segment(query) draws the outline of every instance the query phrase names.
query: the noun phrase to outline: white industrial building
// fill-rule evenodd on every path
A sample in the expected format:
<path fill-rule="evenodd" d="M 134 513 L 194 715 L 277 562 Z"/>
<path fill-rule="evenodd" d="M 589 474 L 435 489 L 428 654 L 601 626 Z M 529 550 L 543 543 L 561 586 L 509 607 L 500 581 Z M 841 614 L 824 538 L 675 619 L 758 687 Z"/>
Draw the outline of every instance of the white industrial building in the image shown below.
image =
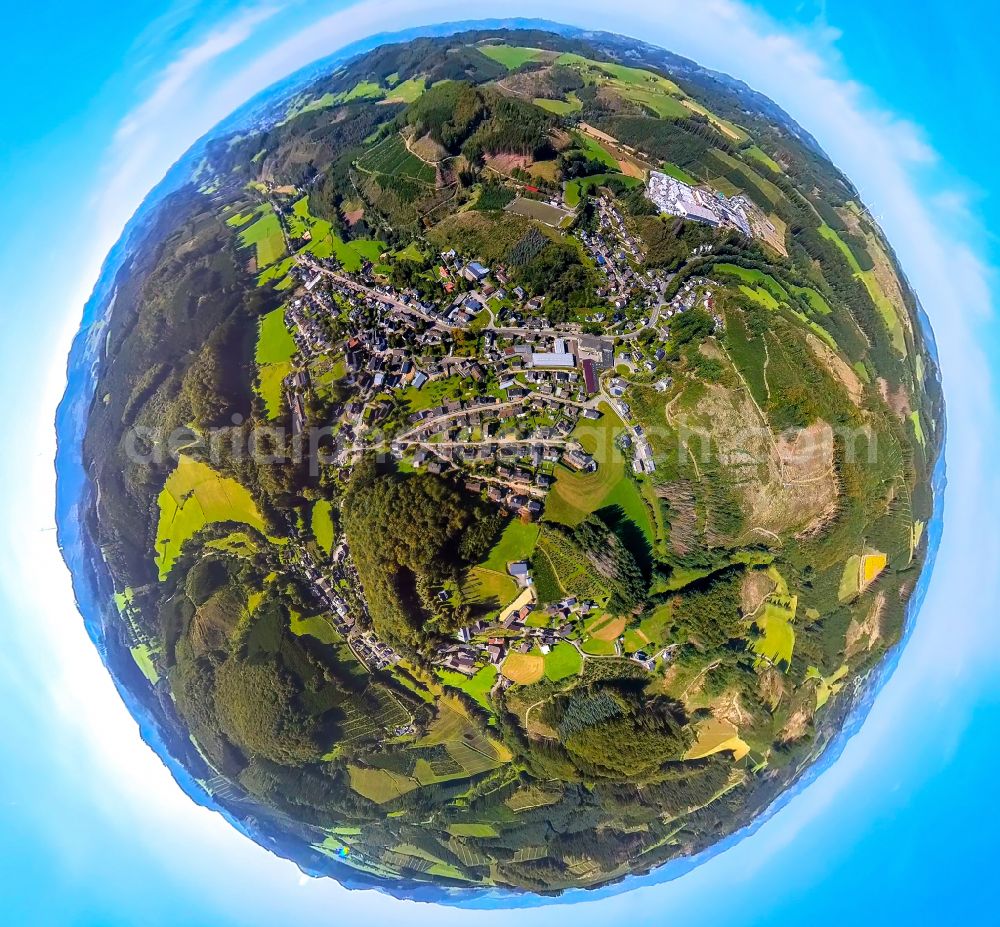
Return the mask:
<path fill-rule="evenodd" d="M 691 221 L 696 221 L 718 227 L 729 226 L 736 228 L 746 236 L 751 237 L 750 223 L 740 203 L 728 199 L 720 193 L 714 193 L 701 187 L 693 187 L 661 172 L 653 171 L 650 175 L 647 191 L 647 196 L 661 212 Z"/>
<path fill-rule="evenodd" d="M 530 366 L 536 368 L 571 368 L 576 366 L 575 355 L 563 352 L 550 352 L 548 353 L 532 353 L 530 356 Z"/>

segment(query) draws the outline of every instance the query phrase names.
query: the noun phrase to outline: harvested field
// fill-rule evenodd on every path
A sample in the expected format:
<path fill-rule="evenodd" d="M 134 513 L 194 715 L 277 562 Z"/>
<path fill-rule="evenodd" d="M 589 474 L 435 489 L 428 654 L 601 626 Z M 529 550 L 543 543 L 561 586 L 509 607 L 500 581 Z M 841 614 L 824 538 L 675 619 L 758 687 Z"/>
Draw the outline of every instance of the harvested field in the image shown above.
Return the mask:
<path fill-rule="evenodd" d="M 845 654 L 849 659 L 865 650 L 870 650 L 875 646 L 881 635 L 881 616 L 885 606 L 885 593 L 879 591 L 864 621 L 852 620 L 847 630 Z"/>
<path fill-rule="evenodd" d="M 860 583 L 862 591 L 868 588 L 886 568 L 887 564 L 887 557 L 885 553 L 876 551 L 865 555 L 862 559 Z"/>
<path fill-rule="evenodd" d="M 843 385 L 852 401 L 856 405 L 860 405 L 863 395 L 863 384 L 854 369 L 826 344 L 810 332 L 805 338 L 810 349 L 832 375 Z"/>
<path fill-rule="evenodd" d="M 423 161 L 431 163 L 436 163 L 446 159 L 449 156 L 447 150 L 432 138 L 428 134 L 418 139 L 407 142 L 407 146 L 411 153 Z"/>
<path fill-rule="evenodd" d="M 554 228 L 558 228 L 567 220 L 573 216 L 572 212 L 542 202 L 522 197 L 518 197 L 507 206 L 506 211 L 542 222 Z"/>
<path fill-rule="evenodd" d="M 502 174 L 510 175 L 514 169 L 527 170 L 533 163 L 531 156 L 511 153 L 487 154 L 484 159 L 487 167 Z"/>
<path fill-rule="evenodd" d="M 613 642 L 624 632 L 626 621 L 624 617 L 614 618 L 605 616 L 596 620 L 589 625 L 586 632 L 595 639 L 607 642 Z"/>
<path fill-rule="evenodd" d="M 515 653 L 510 653 L 501 668 L 501 672 L 505 677 L 518 684 L 527 685 L 537 682 L 541 679 L 544 673 L 545 665 L 544 657 L 539 653 L 532 652 L 527 654 Z"/>
<path fill-rule="evenodd" d="M 739 736 L 738 729 L 728 721 L 713 718 L 702 725 L 698 730 L 698 738 L 685 756 L 688 760 L 702 759 L 713 754 L 727 751 L 732 753 L 734 761 L 739 761 L 749 753 L 750 748 Z"/>
<path fill-rule="evenodd" d="M 741 590 L 741 606 L 744 614 L 755 614 L 764 601 L 775 589 L 775 583 L 768 575 L 766 571 L 760 570 L 755 570 L 747 573 L 744 578 Z"/>
<path fill-rule="evenodd" d="M 742 497 L 747 517 L 747 527 L 755 533 L 771 536 L 793 529 L 804 529 L 816 519 L 826 514 L 839 489 L 833 465 L 834 441 L 831 427 L 822 421 L 788 435 L 775 436 L 747 390 L 734 390 L 712 383 L 690 405 L 681 393 L 674 404 L 689 405 L 688 411 L 667 410 L 671 424 L 686 430 L 688 451 L 697 464 L 713 453 Z"/>

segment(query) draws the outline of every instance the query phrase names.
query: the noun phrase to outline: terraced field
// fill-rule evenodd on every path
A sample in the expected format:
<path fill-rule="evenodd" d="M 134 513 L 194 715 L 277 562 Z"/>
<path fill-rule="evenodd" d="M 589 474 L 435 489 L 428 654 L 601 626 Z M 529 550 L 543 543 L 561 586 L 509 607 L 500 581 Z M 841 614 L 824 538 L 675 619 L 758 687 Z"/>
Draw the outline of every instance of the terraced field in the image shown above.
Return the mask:
<path fill-rule="evenodd" d="M 404 141 L 398 134 L 392 134 L 377 145 L 367 151 L 357 163 L 359 169 L 366 172 L 406 178 L 432 187 L 436 180 L 436 171 L 432 166 L 421 160 L 408 150 Z"/>

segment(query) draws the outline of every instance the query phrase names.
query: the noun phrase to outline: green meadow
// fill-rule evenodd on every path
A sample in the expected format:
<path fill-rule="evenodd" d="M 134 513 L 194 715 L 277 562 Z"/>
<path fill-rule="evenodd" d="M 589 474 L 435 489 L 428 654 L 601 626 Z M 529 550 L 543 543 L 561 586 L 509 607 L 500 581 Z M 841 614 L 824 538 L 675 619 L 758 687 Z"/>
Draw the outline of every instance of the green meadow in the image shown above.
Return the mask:
<path fill-rule="evenodd" d="M 284 385 L 284 380 L 292 371 L 291 360 L 296 350 L 295 342 L 288 330 L 284 320 L 284 307 L 279 307 L 266 315 L 261 319 L 255 353 L 258 375 L 257 391 L 264 403 L 269 420 L 277 418 L 281 411 Z"/>
<path fill-rule="evenodd" d="M 524 47 L 518 47 L 501 44 L 499 45 L 488 45 L 480 46 L 479 49 L 484 55 L 501 64 L 509 70 L 517 69 L 525 63 L 543 58 L 550 54 L 540 49 Z"/>
<path fill-rule="evenodd" d="M 168 478 L 158 498 L 159 515 L 155 548 L 155 560 L 161 580 L 165 579 L 181 553 L 183 546 L 207 525 L 215 523 L 239 523 L 266 534 L 266 527 L 254 501 L 247 490 L 234 480 L 219 473 L 206 464 L 181 454 L 176 468 Z"/>
<path fill-rule="evenodd" d="M 279 219 L 269 204 L 264 204 L 258 211 L 260 217 L 252 224 L 241 231 L 239 240 L 242 247 L 255 249 L 257 268 L 262 270 L 282 259 L 286 254 L 285 242 Z"/>

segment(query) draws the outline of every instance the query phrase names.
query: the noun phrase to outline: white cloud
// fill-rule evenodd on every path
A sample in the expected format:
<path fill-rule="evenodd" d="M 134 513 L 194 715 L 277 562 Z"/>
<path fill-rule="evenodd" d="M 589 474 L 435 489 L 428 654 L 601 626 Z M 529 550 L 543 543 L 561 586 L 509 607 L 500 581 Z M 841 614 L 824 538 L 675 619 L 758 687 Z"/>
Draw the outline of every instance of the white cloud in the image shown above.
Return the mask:
<path fill-rule="evenodd" d="M 987 270 L 973 248 L 934 210 L 958 200 L 952 190 L 931 188 L 934 153 L 919 130 L 878 108 L 864 89 L 844 78 L 832 41 L 836 37 L 824 27 L 791 36 L 758 12 L 731 1 L 633 3 L 621 9 L 596 0 L 550 0 L 543 13 L 555 20 L 634 35 L 735 75 L 780 103 L 812 133 L 860 188 L 881 220 L 936 327 L 950 408 L 948 517 L 939 565 L 914 638 L 861 733 L 852 741 L 840 762 L 746 843 L 677 882 L 582 908 L 574 916 L 581 923 L 607 921 L 609 905 L 639 921 L 653 919 L 664 901 L 710 890 L 722 871 L 745 885 L 753 858 L 761 865 L 803 837 L 831 807 L 857 812 L 873 768 L 896 769 L 899 753 L 885 751 L 922 725 L 939 725 L 943 749 L 932 757 L 921 752 L 923 777 L 947 760 L 948 738 L 962 716 L 956 684 L 993 659 L 998 633 L 995 622 L 983 621 L 983 608 L 1000 599 L 997 534 L 987 519 L 1000 518 L 1000 496 L 992 461 L 997 449 L 996 393 L 986 352 L 995 349 Z M 151 96 L 120 125 L 115 149 L 116 174 L 102 196 L 104 223 L 97 245 L 106 251 L 108 232 L 121 226 L 128 213 L 189 143 L 253 94 L 290 71 L 374 31 L 452 20 L 470 14 L 468 6 L 440 0 L 424 4 L 390 0 L 356 5 L 317 20 L 223 81 L 202 80 L 213 64 L 242 44 L 274 11 L 262 6 L 215 32 L 166 67 Z M 211 848 L 232 854 L 261 875 L 240 898 L 262 905 L 267 889 L 296 884 L 299 877 L 261 851 L 253 851 L 221 822 L 187 803 L 138 737 L 77 623 L 66 630 L 69 589 L 51 534 L 32 532 L 19 546 L 15 569 L 32 579 L 17 588 L 46 588 L 50 594 L 34 633 L 43 637 L 53 697 L 74 725 L 67 735 L 76 750 L 74 760 L 100 770 L 105 792 L 169 829 L 174 839 L 163 842 L 172 867 L 183 867 L 175 854 L 177 839 L 196 845 L 207 834 Z M 281 896 L 289 920 L 296 905 L 324 905 L 345 895 L 332 883 L 310 880 L 296 896 Z M 47 473 L 42 472 L 19 525 L 49 525 L 52 495 Z M 395 917 L 422 909 L 366 899 L 367 910 Z M 506 0 L 501 15 L 539 16 L 537 2 Z M 444 910 L 432 915 L 441 924 L 469 920 L 470 914 Z M 839 826 L 846 841 L 859 833 L 847 812 Z M 37 436 L 40 452 L 51 455 L 51 431 Z M 518 919 L 540 923 L 544 912 L 524 912 Z M 910 789 L 916 774 L 898 770 Z M 55 401 L 56 388 L 46 392 L 45 403 Z"/>
<path fill-rule="evenodd" d="M 205 37 L 197 44 L 185 50 L 164 69 L 155 88 L 146 100 L 122 121 L 115 137 L 117 143 L 127 143 L 141 131 L 153 128 L 169 107 L 174 104 L 181 92 L 190 86 L 197 76 L 208 66 L 224 55 L 246 42 L 258 27 L 277 13 L 279 8 L 275 6 L 262 6 L 250 10 Z"/>
<path fill-rule="evenodd" d="M 206 111 L 214 112 L 208 102 L 213 98 L 210 89 L 214 71 L 226 58 L 250 41 L 283 8 L 278 3 L 254 6 L 219 25 L 182 50 L 152 79 L 152 88 L 144 100 L 123 118 L 118 125 L 107 156 L 104 183 L 94 201 L 96 241 L 111 243 L 141 199 L 164 175 L 169 168 L 209 125 L 198 131 Z"/>

